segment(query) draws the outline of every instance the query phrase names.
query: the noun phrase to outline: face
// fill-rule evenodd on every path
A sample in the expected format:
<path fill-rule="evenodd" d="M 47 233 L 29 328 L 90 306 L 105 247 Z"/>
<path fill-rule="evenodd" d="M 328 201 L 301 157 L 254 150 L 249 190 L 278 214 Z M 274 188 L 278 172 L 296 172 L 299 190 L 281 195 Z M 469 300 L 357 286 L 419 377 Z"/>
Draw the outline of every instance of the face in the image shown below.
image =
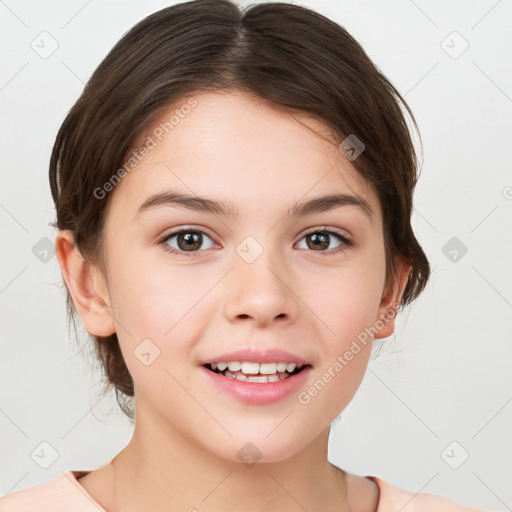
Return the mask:
<path fill-rule="evenodd" d="M 238 461 L 240 448 L 251 441 L 261 453 L 261 462 L 282 460 L 298 452 L 319 435 L 349 403 L 363 378 L 372 346 L 367 334 L 392 301 L 385 298 L 385 259 L 381 209 L 376 195 L 333 141 L 329 142 L 325 125 L 306 116 L 293 116 L 245 93 L 205 93 L 194 96 L 196 103 L 160 141 L 152 128 L 140 141 L 155 141 L 138 164 L 124 176 L 113 192 L 104 231 L 108 293 L 107 300 L 125 361 L 134 381 L 137 420 L 153 419 L 165 430 L 184 436 L 208 451 L 229 460 Z M 303 371 L 278 383 L 244 383 L 211 373 L 202 363 L 222 361 L 220 355 L 244 349 L 257 357 L 232 356 L 223 361 L 253 361 L 266 354 L 274 362 L 304 361 Z M 317 208 L 300 208 L 310 201 L 325 195 L 339 195 L 338 201 L 315 203 Z M 171 202 L 171 194 L 191 196 L 189 203 Z M 220 204 L 207 206 L 197 198 L 206 198 Z M 271 354 L 271 350 L 285 351 L 289 354 Z"/>

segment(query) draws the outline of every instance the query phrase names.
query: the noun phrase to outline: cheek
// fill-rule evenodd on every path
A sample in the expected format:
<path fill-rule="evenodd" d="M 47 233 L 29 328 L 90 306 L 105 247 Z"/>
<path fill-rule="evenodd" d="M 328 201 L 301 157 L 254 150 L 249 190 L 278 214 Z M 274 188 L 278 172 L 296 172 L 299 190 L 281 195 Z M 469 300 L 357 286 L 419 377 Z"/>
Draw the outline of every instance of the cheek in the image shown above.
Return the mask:
<path fill-rule="evenodd" d="M 376 250 L 374 257 L 362 257 L 354 264 L 338 269 L 323 280 L 316 281 L 315 286 L 308 286 L 308 295 L 315 313 L 320 319 L 323 356 L 315 377 L 315 389 L 310 390 L 312 396 L 318 396 L 317 404 L 331 420 L 346 407 L 356 392 L 366 372 L 372 345 L 371 329 L 376 322 L 384 284 L 385 272 L 384 262 L 378 257 L 380 251 Z"/>
<path fill-rule="evenodd" d="M 190 399 L 182 390 L 182 386 L 189 387 L 189 377 L 190 351 L 201 324 L 197 320 L 197 311 L 201 311 L 200 297 L 205 293 L 201 286 L 187 284 L 187 279 L 179 277 L 181 272 L 173 272 L 172 276 L 166 275 L 156 269 L 141 269 L 127 282 L 120 271 L 117 283 L 117 320 L 122 327 L 117 328 L 121 350 L 127 367 L 133 379 L 137 392 L 151 403 L 158 392 L 160 402 L 168 404 L 173 409 L 189 406 Z"/>
<path fill-rule="evenodd" d="M 147 376 L 158 371 L 168 378 L 163 369 L 180 374 L 180 380 L 187 379 L 187 368 L 190 363 L 190 352 L 204 328 L 204 322 L 200 320 L 211 317 L 211 301 L 207 294 L 220 278 L 210 270 L 199 271 L 191 266 L 171 266 L 164 263 L 135 258 L 116 259 L 119 263 L 109 273 L 109 285 L 120 344 L 127 366 L 138 387 L 142 389 L 146 381 L 153 386 L 157 384 L 152 375 L 149 381 Z M 148 359 L 156 358 L 148 367 L 141 366 L 140 353 L 149 353 Z"/>
<path fill-rule="evenodd" d="M 171 336 L 176 327 L 182 322 L 186 322 L 195 305 L 205 293 L 210 285 L 211 276 L 203 278 L 191 267 L 166 265 L 165 262 L 136 257 L 116 258 L 112 257 L 112 261 L 118 262 L 109 273 L 110 290 L 112 299 L 112 306 L 115 317 L 133 336 L 160 339 Z"/>
<path fill-rule="evenodd" d="M 378 310 L 382 297 L 385 275 L 384 253 L 381 260 L 378 249 L 375 256 L 371 257 L 362 256 L 348 265 L 334 270 L 308 286 L 308 294 L 314 307 L 315 313 L 322 319 L 326 326 L 324 339 L 329 340 L 329 345 L 340 350 L 363 330 L 373 325 L 377 318 Z"/>
<path fill-rule="evenodd" d="M 305 390 L 302 403 L 311 403 L 316 415 L 320 415 L 329 423 L 334 420 L 339 413 L 345 409 L 354 396 L 362 381 L 366 371 L 371 352 L 372 340 L 368 333 L 368 327 L 373 325 L 378 305 L 377 296 L 372 289 L 364 290 L 359 288 L 352 293 L 347 289 L 324 295 L 319 308 L 322 320 L 328 327 L 322 328 L 322 359 L 317 366 L 311 387 Z"/>

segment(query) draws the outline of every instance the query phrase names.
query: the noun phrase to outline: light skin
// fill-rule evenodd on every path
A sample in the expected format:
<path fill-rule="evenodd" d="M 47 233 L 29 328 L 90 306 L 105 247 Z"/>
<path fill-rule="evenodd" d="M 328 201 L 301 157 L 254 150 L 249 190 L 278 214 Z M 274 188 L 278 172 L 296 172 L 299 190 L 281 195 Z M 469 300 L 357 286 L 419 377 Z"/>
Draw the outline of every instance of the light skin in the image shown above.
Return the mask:
<path fill-rule="evenodd" d="M 385 258 L 381 208 L 377 196 L 330 137 L 326 125 L 303 114 L 294 116 L 250 95 L 234 92 L 193 95 L 199 104 L 119 183 L 112 193 L 104 228 L 105 275 L 82 260 L 69 231 L 60 231 L 55 242 L 62 273 L 86 330 L 95 336 L 117 334 L 123 355 L 134 382 L 136 419 L 132 439 L 110 464 L 90 473 L 79 481 L 108 512 L 191 510 L 215 512 L 244 509 L 259 512 L 318 510 L 331 511 L 376 511 L 378 491 L 373 481 L 336 469 L 326 458 L 330 424 L 353 398 L 364 376 L 371 350 L 370 340 L 308 404 L 300 404 L 295 393 L 276 404 L 247 405 L 211 386 L 200 370 L 200 361 L 223 352 L 253 346 L 285 349 L 304 358 L 314 367 L 301 391 L 307 390 L 341 356 L 364 329 L 372 326 L 400 301 L 410 267 L 399 260 L 396 278 L 385 287 Z M 149 207 L 138 214 L 139 207 L 152 195 L 171 190 L 231 203 L 239 211 L 236 219 L 168 204 Z M 297 217 L 288 215 L 296 203 L 334 193 L 363 198 L 372 213 L 352 204 Z M 133 352 L 145 338 L 159 348 L 160 356 L 146 367 Z M 205 231 L 191 252 L 181 236 L 159 243 L 162 236 L 181 229 Z M 250 235 L 263 251 L 251 264 L 244 260 L 235 250 Z M 252 468 L 241 463 L 236 453 L 249 441 L 263 454 Z M 321 235 L 326 229 L 340 234 L 353 243 L 347 246 L 332 233 L 315 245 L 312 234 Z M 374 337 L 383 339 L 394 332 L 393 316 Z M 113 466 L 117 475 L 115 497 Z M 168 253 L 166 247 L 182 252 Z"/>

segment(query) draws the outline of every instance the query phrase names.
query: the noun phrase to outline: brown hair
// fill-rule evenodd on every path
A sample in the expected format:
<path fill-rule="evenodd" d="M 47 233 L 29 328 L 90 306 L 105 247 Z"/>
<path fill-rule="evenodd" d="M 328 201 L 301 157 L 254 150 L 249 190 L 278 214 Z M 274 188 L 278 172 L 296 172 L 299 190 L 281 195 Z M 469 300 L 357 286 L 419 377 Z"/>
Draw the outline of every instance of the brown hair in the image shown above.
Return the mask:
<path fill-rule="evenodd" d="M 418 132 L 417 124 L 409 107 L 396 89 L 372 62 L 358 42 L 341 26 L 308 8 L 285 3 L 262 3 L 242 9 L 228 0 L 195 0 L 165 8 L 145 18 L 124 35 L 97 68 L 61 126 L 54 145 L 49 168 L 50 186 L 57 213 L 57 228 L 73 232 L 76 245 L 85 259 L 103 270 L 101 237 L 109 196 L 99 200 L 94 191 L 103 186 L 123 164 L 138 137 L 173 104 L 190 94 L 218 90 L 236 90 L 253 94 L 278 106 L 307 114 L 326 123 L 341 140 L 353 133 L 366 147 L 352 164 L 377 192 L 383 211 L 387 284 L 395 277 L 397 255 L 413 265 L 400 303 L 402 307 L 412 302 L 424 289 L 430 274 L 429 263 L 414 234 L 410 223 L 414 188 L 419 174 L 417 157 L 404 113 L 408 114 Z M 128 403 L 134 394 L 133 381 L 123 359 L 116 334 L 108 337 L 93 337 L 96 353 L 106 377 L 106 390 L 113 386 L 121 410 L 132 420 L 135 415 Z M 67 290 L 68 315 L 75 321 L 74 305 Z"/>

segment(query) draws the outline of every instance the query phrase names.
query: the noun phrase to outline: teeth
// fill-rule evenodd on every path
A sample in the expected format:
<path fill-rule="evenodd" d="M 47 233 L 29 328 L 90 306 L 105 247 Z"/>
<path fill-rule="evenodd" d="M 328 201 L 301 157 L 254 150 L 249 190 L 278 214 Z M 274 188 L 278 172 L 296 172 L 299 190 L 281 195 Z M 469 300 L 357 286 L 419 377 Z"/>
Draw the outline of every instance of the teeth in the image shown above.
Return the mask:
<path fill-rule="evenodd" d="M 264 363 L 260 365 L 259 366 L 259 373 L 263 375 L 268 375 L 275 374 L 277 365 L 276 363 Z"/>
<path fill-rule="evenodd" d="M 260 366 L 258 363 L 248 362 L 242 362 L 240 370 L 241 369 L 242 373 L 247 374 L 258 374 L 259 372 Z"/>
<path fill-rule="evenodd" d="M 228 370 L 231 372 L 241 372 L 246 375 L 275 375 L 280 372 L 280 373 L 287 372 L 292 373 L 296 368 L 301 369 L 304 365 L 296 365 L 295 363 L 277 362 L 269 363 L 243 362 L 232 361 L 230 362 L 225 362 L 211 363 L 212 369 L 221 372 Z"/>
<path fill-rule="evenodd" d="M 290 377 L 285 374 L 280 377 L 280 376 L 276 374 L 267 376 L 247 376 L 239 372 L 235 374 L 227 370 L 224 375 L 229 378 L 245 382 L 258 383 L 262 383 L 277 382 L 285 379 Z"/>
<path fill-rule="evenodd" d="M 270 377 L 261 376 L 257 377 L 253 376 L 254 377 L 249 377 L 247 378 L 247 382 L 258 383 L 268 383 L 270 378 Z"/>

